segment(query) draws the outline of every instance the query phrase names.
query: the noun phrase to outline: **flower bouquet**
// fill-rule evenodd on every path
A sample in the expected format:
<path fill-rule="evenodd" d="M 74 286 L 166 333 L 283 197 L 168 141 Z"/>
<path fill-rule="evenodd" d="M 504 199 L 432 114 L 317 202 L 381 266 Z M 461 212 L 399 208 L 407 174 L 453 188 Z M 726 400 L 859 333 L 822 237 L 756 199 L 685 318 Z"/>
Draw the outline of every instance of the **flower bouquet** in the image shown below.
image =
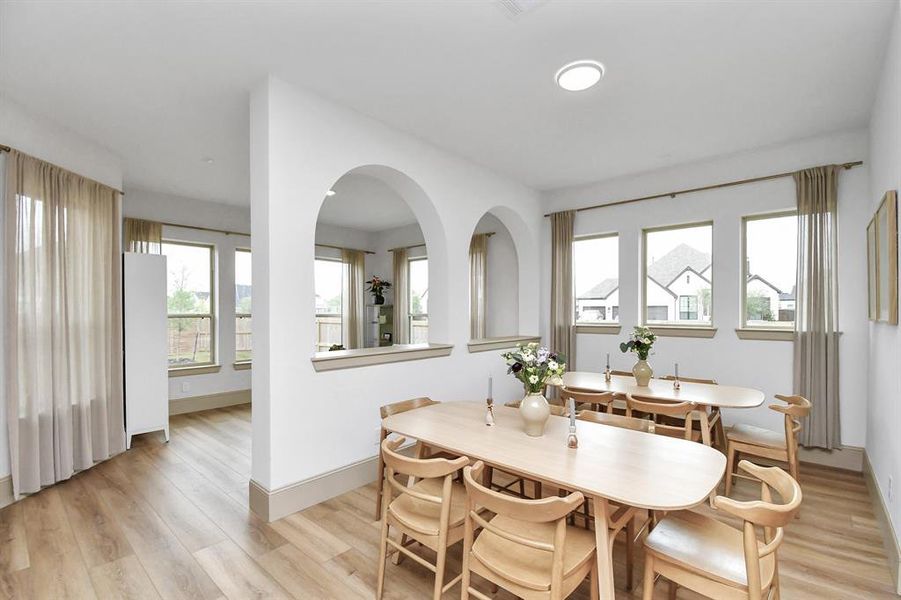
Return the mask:
<path fill-rule="evenodd" d="M 385 301 L 384 294 L 385 290 L 390 289 L 393 285 L 389 282 L 381 279 L 377 276 L 373 275 L 372 279 L 366 282 L 368 285 L 367 291 L 371 293 L 373 297 L 373 303 L 377 305 L 382 305 Z"/>
<path fill-rule="evenodd" d="M 502 354 L 508 368 L 507 372 L 523 383 L 526 395 L 520 404 L 520 412 L 525 425 L 525 432 L 531 436 L 541 436 L 550 413 L 549 405 L 542 392 L 546 385 L 563 385 L 562 376 L 566 368 L 565 357 L 561 354 L 552 352 L 545 347 L 540 347 L 537 342 L 523 345 L 518 345 L 516 349 Z"/>
<path fill-rule="evenodd" d="M 657 337 L 649 328 L 641 326 L 636 326 L 628 340 L 620 344 L 620 349 L 622 353 L 633 352 L 637 355 L 638 360 L 632 370 L 634 377 L 635 375 L 637 385 L 642 386 L 647 386 L 653 375 L 653 371 L 647 361 L 648 356 L 653 346 L 657 339 Z"/>

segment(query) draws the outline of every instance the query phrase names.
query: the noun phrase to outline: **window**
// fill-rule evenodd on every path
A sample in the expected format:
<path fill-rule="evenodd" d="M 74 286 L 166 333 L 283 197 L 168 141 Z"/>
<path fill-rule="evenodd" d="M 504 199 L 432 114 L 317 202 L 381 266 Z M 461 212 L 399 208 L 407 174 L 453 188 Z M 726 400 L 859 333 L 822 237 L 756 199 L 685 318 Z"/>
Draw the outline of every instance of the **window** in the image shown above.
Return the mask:
<path fill-rule="evenodd" d="M 410 333 L 410 343 L 415 344 L 428 343 L 428 260 L 424 258 L 409 259 L 409 289 Z"/>
<path fill-rule="evenodd" d="M 644 272 L 643 283 L 645 323 L 651 325 L 706 326 L 712 325 L 712 222 L 680 226 L 645 230 L 643 234 Z"/>
<path fill-rule="evenodd" d="M 315 285 L 316 339 L 316 352 L 327 351 L 333 346 L 342 344 L 342 324 L 343 302 L 342 298 L 344 265 L 340 260 L 330 259 L 315 259 L 314 268 Z"/>
<path fill-rule="evenodd" d="M 251 251 L 246 249 L 235 249 L 235 362 L 249 362 L 252 358 L 252 322 L 251 318 L 252 304 Z"/>
<path fill-rule="evenodd" d="M 574 315 L 576 324 L 598 324 L 618 322 L 618 234 L 595 236 L 576 239 L 573 243 L 573 271 L 575 299 Z"/>
<path fill-rule="evenodd" d="M 169 368 L 211 364 L 215 363 L 214 322 L 214 246 L 166 241 L 162 245 L 162 252 L 167 258 L 168 360 Z"/>
<path fill-rule="evenodd" d="M 743 218 L 744 258 L 742 301 L 743 327 L 783 328 L 790 329 L 794 328 L 797 242 L 797 213 L 790 212 Z"/>

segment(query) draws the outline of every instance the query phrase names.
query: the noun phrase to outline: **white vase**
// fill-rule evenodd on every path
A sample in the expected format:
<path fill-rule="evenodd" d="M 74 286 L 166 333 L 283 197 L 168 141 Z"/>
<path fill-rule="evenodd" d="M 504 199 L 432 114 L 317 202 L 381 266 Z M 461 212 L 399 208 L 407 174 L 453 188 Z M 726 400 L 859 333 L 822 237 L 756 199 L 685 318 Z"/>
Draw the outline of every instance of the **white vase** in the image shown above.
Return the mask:
<path fill-rule="evenodd" d="M 539 437 L 543 435 L 546 423 L 550 414 L 550 409 L 546 398 L 540 393 L 529 393 L 522 400 L 519 410 L 524 423 L 524 429 L 527 435 L 534 437 Z"/>
<path fill-rule="evenodd" d="M 636 385 L 643 387 L 647 387 L 651 378 L 653 377 L 653 371 L 652 369 L 646 360 L 639 359 L 633 367 L 632 372 L 636 380 Z"/>

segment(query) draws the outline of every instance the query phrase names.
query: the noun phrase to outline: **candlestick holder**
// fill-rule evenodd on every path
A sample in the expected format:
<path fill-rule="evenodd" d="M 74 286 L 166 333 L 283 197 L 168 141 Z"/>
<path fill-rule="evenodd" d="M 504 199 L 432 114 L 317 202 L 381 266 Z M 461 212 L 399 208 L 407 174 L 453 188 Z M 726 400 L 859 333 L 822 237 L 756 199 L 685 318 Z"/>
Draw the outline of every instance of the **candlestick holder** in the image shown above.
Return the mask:
<path fill-rule="evenodd" d="M 578 448 L 578 439 L 576 433 L 576 427 L 572 424 L 569 429 L 567 440 L 567 448 L 574 449 Z"/>
<path fill-rule="evenodd" d="M 612 379 L 612 374 L 610 369 L 609 366 L 605 368 L 604 375 L 605 382 L 609 383 Z"/>
<path fill-rule="evenodd" d="M 673 384 L 673 389 L 678 391 L 681 387 L 680 381 L 678 379 L 674 379 Z"/>
<path fill-rule="evenodd" d="M 493 399 L 489 397 L 486 402 L 487 408 L 485 418 L 485 424 L 490 427 L 495 425 L 495 422 L 493 410 Z"/>

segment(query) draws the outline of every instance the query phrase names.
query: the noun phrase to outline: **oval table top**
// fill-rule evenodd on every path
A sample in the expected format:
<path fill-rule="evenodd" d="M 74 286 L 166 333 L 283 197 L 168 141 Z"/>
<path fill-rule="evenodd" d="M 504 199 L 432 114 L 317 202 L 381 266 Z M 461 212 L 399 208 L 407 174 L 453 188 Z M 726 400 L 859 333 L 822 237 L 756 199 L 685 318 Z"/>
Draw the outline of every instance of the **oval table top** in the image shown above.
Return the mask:
<path fill-rule="evenodd" d="M 685 382 L 680 382 L 680 389 L 674 389 L 672 380 L 652 379 L 647 387 L 638 386 L 632 376 L 611 375 L 611 382 L 606 382 L 603 373 L 572 371 L 564 374 L 563 379 L 566 387 L 602 392 L 612 392 L 675 402 L 689 401 L 701 405 L 723 408 L 753 408 L 761 405 L 766 398 L 762 391 L 751 388 L 723 385 Z"/>
<path fill-rule="evenodd" d="M 495 426 L 489 428 L 484 422 L 486 407 L 484 402 L 447 402 L 424 407 L 388 417 L 381 422 L 386 430 L 420 440 L 432 447 L 480 460 L 510 472 L 568 489 L 581 491 L 588 496 L 604 498 L 635 507 L 669 511 L 688 508 L 704 502 L 725 473 L 726 459 L 723 454 L 703 444 L 585 421 L 577 421 L 578 449 L 569 449 L 566 444 L 570 421 L 565 417 L 550 416 L 544 436 L 530 437 L 524 433 L 519 411 L 509 407 L 494 405 Z"/>

